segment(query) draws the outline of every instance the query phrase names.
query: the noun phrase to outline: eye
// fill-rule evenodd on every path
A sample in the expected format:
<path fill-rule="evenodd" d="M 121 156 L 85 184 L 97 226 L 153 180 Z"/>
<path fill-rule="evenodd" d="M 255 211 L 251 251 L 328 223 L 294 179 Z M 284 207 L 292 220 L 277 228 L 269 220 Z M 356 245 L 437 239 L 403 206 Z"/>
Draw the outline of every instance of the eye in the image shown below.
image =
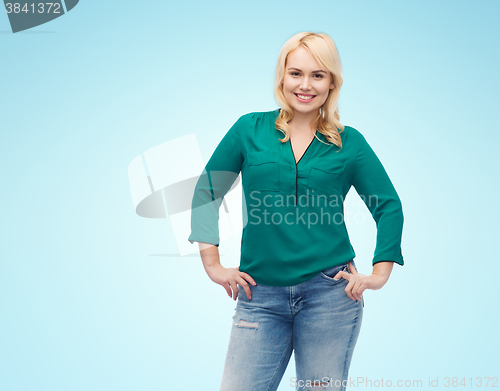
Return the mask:
<path fill-rule="evenodd" d="M 319 74 L 315 74 L 315 76 L 319 76 L 320 79 L 323 78 L 323 75 Z"/>
<path fill-rule="evenodd" d="M 298 72 L 291 72 L 291 74 L 292 76 L 296 74 L 298 74 Z"/>

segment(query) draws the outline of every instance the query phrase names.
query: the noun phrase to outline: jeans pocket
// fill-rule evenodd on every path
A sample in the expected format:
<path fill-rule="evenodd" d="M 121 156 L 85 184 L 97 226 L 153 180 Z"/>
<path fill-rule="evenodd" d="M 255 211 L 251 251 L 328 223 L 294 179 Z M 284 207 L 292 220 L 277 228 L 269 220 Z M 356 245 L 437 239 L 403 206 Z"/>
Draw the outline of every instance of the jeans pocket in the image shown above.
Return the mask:
<path fill-rule="evenodd" d="M 345 279 L 341 277 L 337 279 L 333 277 L 340 271 L 344 271 L 348 272 L 348 264 L 342 264 L 340 265 L 334 266 L 326 269 L 320 272 L 320 276 L 325 279 L 331 282 L 336 283 L 337 283 Z"/>
<path fill-rule="evenodd" d="M 346 271 L 350 274 L 352 274 L 352 273 L 349 266 L 349 262 L 350 262 L 356 271 L 357 273 L 358 271 L 358 270 L 354 261 L 355 260 L 351 260 L 347 263 L 347 267 Z"/>

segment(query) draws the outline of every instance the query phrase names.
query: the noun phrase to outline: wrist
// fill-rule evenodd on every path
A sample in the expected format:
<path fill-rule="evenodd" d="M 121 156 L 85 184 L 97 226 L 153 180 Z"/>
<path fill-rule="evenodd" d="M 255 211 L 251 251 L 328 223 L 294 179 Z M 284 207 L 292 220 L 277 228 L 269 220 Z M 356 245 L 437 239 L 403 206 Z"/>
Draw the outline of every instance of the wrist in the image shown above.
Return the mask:
<path fill-rule="evenodd" d="M 205 269 L 207 272 L 210 271 L 215 270 L 219 268 L 224 267 L 219 263 L 221 262 L 213 262 L 215 263 L 208 264 L 204 264 Z"/>
<path fill-rule="evenodd" d="M 372 274 L 375 275 L 386 282 L 389 278 L 393 268 L 394 262 L 392 261 L 380 261 L 376 263 L 373 266 Z"/>
<path fill-rule="evenodd" d="M 382 286 L 386 284 L 389 278 L 389 275 L 381 274 L 376 272 L 372 272 L 372 273 L 373 278 L 377 281 L 378 285 L 380 285 Z"/>

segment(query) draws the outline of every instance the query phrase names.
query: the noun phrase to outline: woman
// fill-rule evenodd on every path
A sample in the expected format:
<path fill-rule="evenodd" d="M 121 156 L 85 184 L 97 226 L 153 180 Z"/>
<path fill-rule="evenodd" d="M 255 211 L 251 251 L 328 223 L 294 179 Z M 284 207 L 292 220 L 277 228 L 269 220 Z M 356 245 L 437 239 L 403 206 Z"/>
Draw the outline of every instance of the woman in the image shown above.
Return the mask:
<path fill-rule="evenodd" d="M 403 266 L 401 247 L 403 220 L 402 204 L 383 166 L 361 133 L 352 127 L 342 125 L 339 120 L 338 99 L 343 80 L 341 63 L 334 41 L 327 35 L 307 32 L 294 35 L 284 44 L 279 55 L 275 79 L 275 96 L 282 109 L 245 114 L 232 126 L 214 152 L 195 188 L 192 206 L 192 231 L 188 241 L 198 241 L 202 260 L 208 276 L 226 289 L 228 295 L 237 301 L 220 390 L 276 390 L 294 351 L 297 377 L 290 379 L 290 385 L 302 390 L 346 389 L 350 363 L 361 325 L 364 305 L 363 292 L 367 289 L 380 289 L 387 281 L 395 262 Z M 355 253 L 350 243 L 343 216 L 343 201 L 351 186 L 355 188 L 369 209 L 377 225 L 377 240 L 371 275 L 358 274 L 354 260 Z M 224 268 L 219 261 L 218 213 L 221 201 L 241 171 L 244 200 L 240 268 Z"/>

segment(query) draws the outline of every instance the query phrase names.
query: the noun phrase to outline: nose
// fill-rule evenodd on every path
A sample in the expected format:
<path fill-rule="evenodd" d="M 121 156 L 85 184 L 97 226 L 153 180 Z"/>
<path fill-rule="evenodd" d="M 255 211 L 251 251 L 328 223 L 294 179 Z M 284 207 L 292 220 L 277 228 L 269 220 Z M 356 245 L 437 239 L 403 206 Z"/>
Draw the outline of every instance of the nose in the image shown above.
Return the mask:
<path fill-rule="evenodd" d="M 303 79 L 302 84 L 301 82 L 300 88 L 303 90 L 308 90 L 310 89 L 309 80 L 307 76 L 306 75 Z"/>

